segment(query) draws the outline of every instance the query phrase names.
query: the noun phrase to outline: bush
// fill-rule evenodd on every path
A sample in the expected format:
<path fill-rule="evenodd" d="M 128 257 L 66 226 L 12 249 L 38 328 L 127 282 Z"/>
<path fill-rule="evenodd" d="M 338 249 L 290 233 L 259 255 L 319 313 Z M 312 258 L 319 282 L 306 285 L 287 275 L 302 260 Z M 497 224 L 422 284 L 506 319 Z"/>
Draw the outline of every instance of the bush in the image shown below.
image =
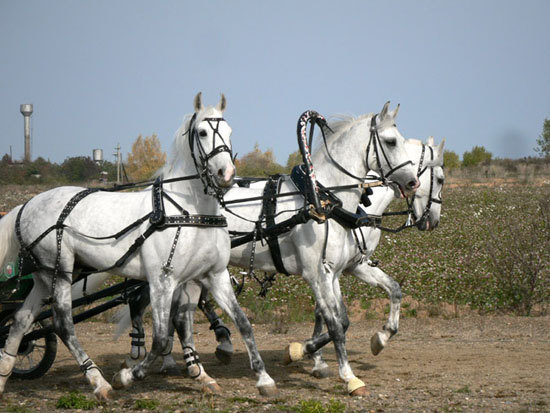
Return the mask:
<path fill-rule="evenodd" d="M 462 165 L 466 167 L 481 165 L 487 165 L 491 163 L 492 154 L 486 150 L 483 146 L 475 146 L 472 151 L 468 151 L 463 154 L 463 158 Z"/>
<path fill-rule="evenodd" d="M 549 299 L 548 292 L 550 284 L 550 191 L 546 191 L 539 200 L 538 205 L 519 219 L 517 215 L 513 213 L 505 217 L 505 224 L 502 231 L 490 233 L 490 237 L 487 241 L 487 247 L 491 260 L 491 268 L 500 294 L 501 306 L 509 309 L 519 315 L 530 315 L 534 305 L 546 303 Z"/>

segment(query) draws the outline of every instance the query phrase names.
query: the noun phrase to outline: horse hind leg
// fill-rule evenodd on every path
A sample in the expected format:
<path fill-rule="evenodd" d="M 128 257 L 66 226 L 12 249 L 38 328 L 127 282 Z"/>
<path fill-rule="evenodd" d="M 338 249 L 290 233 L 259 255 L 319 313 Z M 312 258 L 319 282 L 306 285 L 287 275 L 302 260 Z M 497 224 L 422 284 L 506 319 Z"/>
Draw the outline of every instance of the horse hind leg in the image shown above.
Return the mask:
<path fill-rule="evenodd" d="M 90 384 L 94 389 L 94 394 L 98 400 L 107 401 L 112 390 L 111 385 L 106 381 L 100 369 L 89 357 L 83 349 L 76 336 L 72 315 L 71 288 L 71 282 L 67 277 L 58 275 L 53 299 L 52 308 L 55 331 L 69 350 L 79 365 L 82 371 Z M 66 264 L 65 268 L 70 267 Z"/>
<path fill-rule="evenodd" d="M 217 394 L 221 393 L 221 388 L 215 380 L 207 374 L 202 364 L 196 351 L 193 336 L 193 330 L 194 314 L 201 295 L 201 286 L 194 282 L 188 282 L 180 289 L 176 302 L 176 310 L 173 319 L 173 323 L 178 333 L 182 347 L 186 366 L 189 377 L 190 377 L 202 384 L 202 390 L 206 393 L 213 393 Z"/>
<path fill-rule="evenodd" d="M 19 347 L 24 334 L 30 329 L 36 317 L 42 309 L 44 300 L 48 294 L 48 289 L 36 272 L 33 287 L 20 309 L 15 312 L 12 325 L 4 347 L 0 352 L 0 398 L 4 391 L 5 385 L 10 375 L 15 364 Z"/>
<path fill-rule="evenodd" d="M 168 343 L 168 335 L 171 304 L 176 282 L 169 277 L 160 276 L 162 277 L 154 277 L 149 280 L 150 295 L 153 320 L 153 340 L 151 350 L 147 354 L 143 360 L 131 368 L 123 368 L 113 376 L 113 385 L 116 389 L 129 387 L 135 380 L 140 380 L 144 379 L 148 370 L 151 365 L 162 353 Z"/>
<path fill-rule="evenodd" d="M 128 305 L 130 313 L 131 323 L 132 329 L 129 335 L 131 338 L 131 349 L 130 353 L 123 362 L 121 366 L 123 368 L 132 368 L 145 358 L 147 353 L 145 345 L 145 332 L 143 322 L 143 316 L 146 309 L 150 303 L 149 286 L 147 283 L 135 293 L 130 296 L 128 301 Z"/>

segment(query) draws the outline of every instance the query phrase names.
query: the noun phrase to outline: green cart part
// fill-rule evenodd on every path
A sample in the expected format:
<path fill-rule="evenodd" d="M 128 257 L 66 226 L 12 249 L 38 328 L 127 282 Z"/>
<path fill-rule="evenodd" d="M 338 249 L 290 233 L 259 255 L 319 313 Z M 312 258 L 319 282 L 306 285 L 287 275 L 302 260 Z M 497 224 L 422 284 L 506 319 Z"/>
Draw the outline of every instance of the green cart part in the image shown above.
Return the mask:
<path fill-rule="evenodd" d="M 1 269 L 0 274 L 0 300 L 5 301 L 21 301 L 25 299 L 30 292 L 33 286 L 33 275 L 29 274 L 20 278 L 16 277 L 19 273 L 19 268 L 18 261 L 6 263 Z"/>

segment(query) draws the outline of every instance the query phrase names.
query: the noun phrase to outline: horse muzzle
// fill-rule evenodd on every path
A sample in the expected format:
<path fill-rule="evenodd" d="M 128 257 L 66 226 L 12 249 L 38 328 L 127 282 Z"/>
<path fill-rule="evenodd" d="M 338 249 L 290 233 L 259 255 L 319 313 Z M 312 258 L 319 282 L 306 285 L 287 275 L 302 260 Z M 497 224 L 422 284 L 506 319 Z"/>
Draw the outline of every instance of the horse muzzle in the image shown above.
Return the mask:
<path fill-rule="evenodd" d="M 236 169 L 233 165 L 229 165 L 224 168 L 220 168 L 217 173 L 215 177 L 216 177 L 216 181 L 219 187 L 225 188 L 229 188 L 233 185 L 233 181 L 236 173 Z"/>

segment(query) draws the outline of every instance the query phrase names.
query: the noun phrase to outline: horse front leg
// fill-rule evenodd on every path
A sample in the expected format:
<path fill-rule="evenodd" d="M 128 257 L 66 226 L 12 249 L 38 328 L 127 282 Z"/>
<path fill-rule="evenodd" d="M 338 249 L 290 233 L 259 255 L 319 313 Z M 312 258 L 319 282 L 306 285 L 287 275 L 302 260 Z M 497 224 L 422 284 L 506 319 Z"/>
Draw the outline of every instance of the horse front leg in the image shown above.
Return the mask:
<path fill-rule="evenodd" d="M 215 274 L 210 274 L 207 280 L 208 284 L 207 286 L 216 301 L 220 306 L 229 316 L 238 328 L 247 349 L 252 370 L 256 373 L 257 379 L 256 386 L 261 394 L 265 396 L 273 396 L 277 394 L 277 388 L 274 381 L 265 370 L 265 365 L 260 355 L 256 345 L 251 324 L 239 305 L 232 287 L 229 273 L 226 268 L 223 272 Z"/>
<path fill-rule="evenodd" d="M 367 261 L 356 266 L 351 273 L 363 281 L 371 285 L 376 286 L 384 290 L 388 293 L 390 300 L 390 311 L 388 319 L 382 330 L 374 334 L 371 338 L 371 350 L 373 355 L 378 355 L 385 347 L 390 338 L 394 336 L 398 331 L 399 325 L 400 307 L 402 296 L 401 290 L 399 285 L 393 278 L 377 267 L 371 266 Z"/>
<path fill-rule="evenodd" d="M 156 358 L 161 355 L 168 344 L 169 340 L 169 327 L 172 299 L 177 283 L 173 278 L 164 274 L 149 278 L 150 299 L 151 301 L 153 324 L 153 340 L 151 350 L 147 354 L 143 360 L 131 368 L 123 368 L 113 377 L 113 386 L 118 389 L 130 386 L 134 380 L 142 380 L 145 376 L 149 368 Z"/>
<path fill-rule="evenodd" d="M 316 303 L 320 310 L 328 330 L 328 334 L 325 333 L 307 340 L 303 343 L 291 343 L 287 348 L 287 354 L 285 358 L 295 361 L 300 360 L 305 354 L 312 355 L 332 340 L 333 341 L 338 361 L 340 378 L 347 383 L 347 389 L 349 394 L 353 396 L 365 395 L 367 393 L 365 384 L 358 378 L 354 374 L 348 361 L 345 340 L 345 333 L 349 323 L 343 302 L 338 300 L 339 288 L 338 288 L 335 295 L 335 282 L 338 286 L 338 282 L 331 272 L 321 269 L 320 272 L 320 277 L 310 272 L 304 272 L 303 275 L 310 285 L 316 298 Z"/>
<path fill-rule="evenodd" d="M 207 374 L 202 364 L 196 351 L 193 336 L 193 331 L 194 313 L 201 296 L 201 285 L 191 281 L 183 285 L 178 291 L 178 296 L 173 297 L 177 307 L 174 312 L 173 323 L 178 333 L 184 354 L 184 358 L 189 376 L 202 384 L 203 391 L 209 393 L 221 393 L 221 389 L 214 379 Z"/>

